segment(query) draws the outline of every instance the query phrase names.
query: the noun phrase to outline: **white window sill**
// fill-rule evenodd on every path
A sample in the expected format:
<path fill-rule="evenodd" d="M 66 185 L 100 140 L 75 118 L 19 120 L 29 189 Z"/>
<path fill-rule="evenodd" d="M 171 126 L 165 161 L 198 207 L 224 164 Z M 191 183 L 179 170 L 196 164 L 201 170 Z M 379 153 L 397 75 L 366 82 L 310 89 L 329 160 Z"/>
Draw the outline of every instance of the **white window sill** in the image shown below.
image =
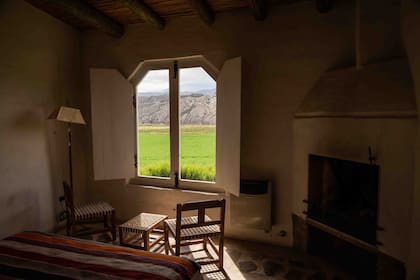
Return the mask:
<path fill-rule="evenodd" d="M 207 190 L 201 190 L 185 188 L 180 188 L 182 187 L 176 188 L 168 186 L 160 186 L 146 185 L 138 183 L 135 179 L 132 179 L 127 186 L 129 186 L 135 188 L 140 188 L 156 190 L 167 191 L 181 192 L 186 193 L 199 194 L 211 196 L 225 196 L 225 192 L 218 190 L 211 191 Z"/>

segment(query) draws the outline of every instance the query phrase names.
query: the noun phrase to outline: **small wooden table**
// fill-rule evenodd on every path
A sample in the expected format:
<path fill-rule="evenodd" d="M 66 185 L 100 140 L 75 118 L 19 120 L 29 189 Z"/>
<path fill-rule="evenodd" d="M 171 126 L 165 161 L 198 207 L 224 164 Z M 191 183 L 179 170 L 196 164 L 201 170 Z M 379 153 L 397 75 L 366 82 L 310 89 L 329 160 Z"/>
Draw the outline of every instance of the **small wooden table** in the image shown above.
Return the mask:
<path fill-rule="evenodd" d="M 164 231 L 156 228 L 168 217 L 165 215 L 154 214 L 148 213 L 142 213 L 119 226 L 120 245 L 125 246 L 141 249 L 149 251 L 153 246 L 160 242 L 164 237 L 163 232 Z M 152 240 L 150 235 L 152 232 L 157 234 L 157 238 Z"/>

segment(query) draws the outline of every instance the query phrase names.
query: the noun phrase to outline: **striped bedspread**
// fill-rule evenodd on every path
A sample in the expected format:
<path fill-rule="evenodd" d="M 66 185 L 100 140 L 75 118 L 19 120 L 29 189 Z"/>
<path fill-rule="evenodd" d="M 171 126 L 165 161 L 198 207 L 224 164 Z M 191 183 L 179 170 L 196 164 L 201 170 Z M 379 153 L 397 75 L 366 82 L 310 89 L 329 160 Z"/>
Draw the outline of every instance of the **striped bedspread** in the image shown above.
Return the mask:
<path fill-rule="evenodd" d="M 24 278 L 28 279 L 136 279 L 177 280 L 190 279 L 199 275 L 199 269 L 198 265 L 187 259 L 173 256 L 169 256 L 107 244 L 45 233 L 35 232 L 22 232 L 6 238 L 0 241 L 0 279 Z"/>

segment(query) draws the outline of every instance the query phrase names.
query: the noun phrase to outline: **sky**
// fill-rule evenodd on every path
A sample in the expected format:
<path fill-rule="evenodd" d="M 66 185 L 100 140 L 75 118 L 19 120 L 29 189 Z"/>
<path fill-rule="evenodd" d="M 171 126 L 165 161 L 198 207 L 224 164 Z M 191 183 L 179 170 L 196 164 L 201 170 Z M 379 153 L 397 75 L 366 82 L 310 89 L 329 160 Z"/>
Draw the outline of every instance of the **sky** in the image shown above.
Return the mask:
<path fill-rule="evenodd" d="M 179 71 L 180 90 L 181 94 L 185 92 L 196 92 L 200 90 L 207 90 L 216 88 L 216 83 L 213 79 L 203 68 L 199 67 L 192 68 L 181 68 Z M 150 93 L 167 93 L 169 88 L 169 70 L 165 69 L 161 70 L 152 70 L 148 72 L 142 80 L 137 87 L 137 93 L 141 93 L 145 92 Z"/>

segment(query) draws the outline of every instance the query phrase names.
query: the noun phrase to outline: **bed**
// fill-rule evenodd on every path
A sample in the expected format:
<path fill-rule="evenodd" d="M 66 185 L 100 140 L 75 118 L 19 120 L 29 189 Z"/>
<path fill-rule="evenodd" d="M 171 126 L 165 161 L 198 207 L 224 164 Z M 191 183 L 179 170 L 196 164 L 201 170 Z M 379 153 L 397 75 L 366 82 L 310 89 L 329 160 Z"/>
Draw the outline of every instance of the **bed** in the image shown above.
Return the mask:
<path fill-rule="evenodd" d="M 47 233 L 35 232 L 23 232 L 8 237 L 0 241 L 0 279 L 26 278 L 41 279 L 146 279 L 167 280 L 202 279 L 199 270 L 199 266 L 194 262 L 185 258 L 154 253 L 123 247 Z"/>

